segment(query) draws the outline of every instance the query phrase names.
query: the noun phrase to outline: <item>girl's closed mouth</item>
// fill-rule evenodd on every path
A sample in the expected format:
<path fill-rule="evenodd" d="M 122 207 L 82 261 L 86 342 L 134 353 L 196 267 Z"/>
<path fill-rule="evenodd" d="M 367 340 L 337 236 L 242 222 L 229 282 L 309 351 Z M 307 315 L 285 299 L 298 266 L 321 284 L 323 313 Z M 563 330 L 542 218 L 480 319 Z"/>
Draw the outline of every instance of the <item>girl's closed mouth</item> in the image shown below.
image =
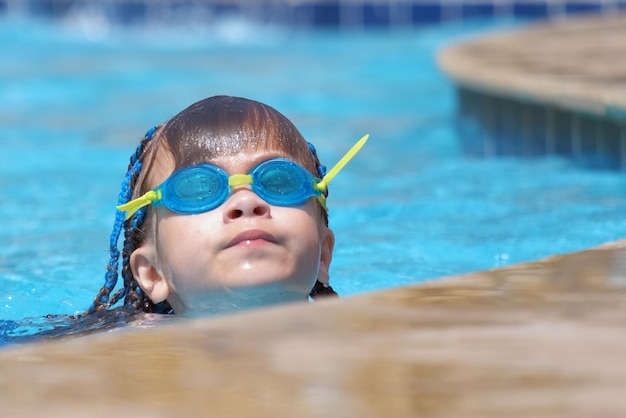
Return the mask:
<path fill-rule="evenodd" d="M 236 247 L 234 246 L 252 247 L 264 245 L 268 243 L 275 243 L 277 242 L 273 235 L 265 231 L 261 230 L 247 230 L 237 235 L 231 240 L 227 243 L 226 248 Z"/>

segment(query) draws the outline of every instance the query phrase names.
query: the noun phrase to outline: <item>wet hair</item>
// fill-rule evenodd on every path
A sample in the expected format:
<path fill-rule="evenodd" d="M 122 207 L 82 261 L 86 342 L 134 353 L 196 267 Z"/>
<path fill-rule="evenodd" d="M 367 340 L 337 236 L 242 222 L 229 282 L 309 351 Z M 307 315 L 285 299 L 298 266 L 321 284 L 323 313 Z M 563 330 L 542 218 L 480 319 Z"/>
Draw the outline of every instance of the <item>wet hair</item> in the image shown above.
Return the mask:
<path fill-rule="evenodd" d="M 228 96 L 215 96 L 193 104 L 165 123 L 148 131 L 131 157 L 118 199 L 118 205 L 130 201 L 157 186 L 156 179 L 151 176 L 152 168 L 156 161 L 167 153 L 173 159 L 175 170 L 189 166 L 204 163 L 214 158 L 252 151 L 276 151 L 300 164 L 314 175 L 323 178 L 327 169 L 320 163 L 313 145 L 307 142 L 293 124 L 283 115 L 271 107 L 256 101 Z M 154 304 L 143 292 L 131 271 L 130 256 L 143 242 L 146 237 L 146 229 L 150 216 L 150 206 L 139 209 L 129 220 L 124 220 L 125 214 L 118 210 L 110 240 L 110 258 L 105 276 L 105 283 L 96 296 L 87 314 L 109 308 L 123 298 L 125 305 L 145 312 L 164 313 L 174 313 L 167 301 Z M 314 299 L 321 296 L 337 296 L 336 292 L 327 284 L 317 281 L 309 294 Z M 111 296 L 118 279 L 118 269 L 120 254 L 122 258 L 122 269 L 123 287 Z M 327 213 L 318 205 L 321 221 L 328 225 Z M 121 255 L 118 247 L 118 239 L 123 230 L 124 240 Z"/>

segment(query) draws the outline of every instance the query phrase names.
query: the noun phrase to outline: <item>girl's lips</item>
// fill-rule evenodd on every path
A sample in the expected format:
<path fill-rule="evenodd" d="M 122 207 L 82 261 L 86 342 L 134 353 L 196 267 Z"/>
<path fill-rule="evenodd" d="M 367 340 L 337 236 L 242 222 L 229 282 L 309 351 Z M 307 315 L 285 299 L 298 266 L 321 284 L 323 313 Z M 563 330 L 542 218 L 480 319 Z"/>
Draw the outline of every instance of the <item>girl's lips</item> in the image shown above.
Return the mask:
<path fill-rule="evenodd" d="M 270 234 L 264 231 L 260 230 L 249 230 L 241 233 L 237 235 L 231 240 L 227 243 L 226 248 L 238 246 L 243 246 L 250 247 L 254 246 L 263 245 L 266 243 L 276 243 L 276 239 Z"/>

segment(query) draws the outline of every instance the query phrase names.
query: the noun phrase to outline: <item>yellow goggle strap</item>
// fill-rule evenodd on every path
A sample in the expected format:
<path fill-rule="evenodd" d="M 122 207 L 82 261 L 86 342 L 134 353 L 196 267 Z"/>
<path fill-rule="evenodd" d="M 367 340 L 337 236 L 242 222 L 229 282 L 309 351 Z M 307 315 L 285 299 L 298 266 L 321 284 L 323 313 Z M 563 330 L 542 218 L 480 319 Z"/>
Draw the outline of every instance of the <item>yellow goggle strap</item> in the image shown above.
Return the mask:
<path fill-rule="evenodd" d="M 121 211 L 126 211 L 126 215 L 125 220 L 127 220 L 131 217 L 141 208 L 161 199 L 162 195 L 160 189 L 149 191 L 140 197 L 130 201 L 125 204 L 117 206 L 116 208 Z"/>
<path fill-rule="evenodd" d="M 317 190 L 321 191 L 325 191 L 329 183 L 336 175 L 356 154 L 363 146 L 368 139 L 370 134 L 366 134 L 350 148 L 350 149 L 339 161 L 324 177 L 321 181 L 314 186 Z"/>
<path fill-rule="evenodd" d="M 317 198 L 325 212 L 327 212 L 329 211 L 326 203 L 326 198 L 323 194 L 318 197 Z"/>

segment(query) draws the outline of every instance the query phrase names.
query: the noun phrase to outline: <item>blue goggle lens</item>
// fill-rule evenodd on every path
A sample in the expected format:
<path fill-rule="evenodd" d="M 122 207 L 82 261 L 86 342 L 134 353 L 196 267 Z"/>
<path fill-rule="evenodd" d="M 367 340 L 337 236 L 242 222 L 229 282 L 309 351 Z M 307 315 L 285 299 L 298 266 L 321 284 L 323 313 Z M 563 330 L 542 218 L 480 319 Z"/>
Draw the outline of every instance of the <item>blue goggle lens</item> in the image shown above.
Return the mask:
<path fill-rule="evenodd" d="M 160 186 L 163 196 L 162 201 L 155 202 L 155 206 L 161 204 L 178 213 L 194 213 L 205 212 L 213 209 L 220 205 L 220 200 L 224 201 L 229 192 L 227 174 L 222 170 L 217 167 L 205 164 L 185 168 L 175 172 Z"/>
<path fill-rule="evenodd" d="M 274 159 L 261 164 L 252 173 L 253 179 L 252 188 L 262 199 L 271 204 L 279 206 L 297 206 L 303 204 L 309 197 L 321 195 L 313 187 L 314 178 L 310 173 L 300 166 L 292 161 L 281 159 Z"/>

